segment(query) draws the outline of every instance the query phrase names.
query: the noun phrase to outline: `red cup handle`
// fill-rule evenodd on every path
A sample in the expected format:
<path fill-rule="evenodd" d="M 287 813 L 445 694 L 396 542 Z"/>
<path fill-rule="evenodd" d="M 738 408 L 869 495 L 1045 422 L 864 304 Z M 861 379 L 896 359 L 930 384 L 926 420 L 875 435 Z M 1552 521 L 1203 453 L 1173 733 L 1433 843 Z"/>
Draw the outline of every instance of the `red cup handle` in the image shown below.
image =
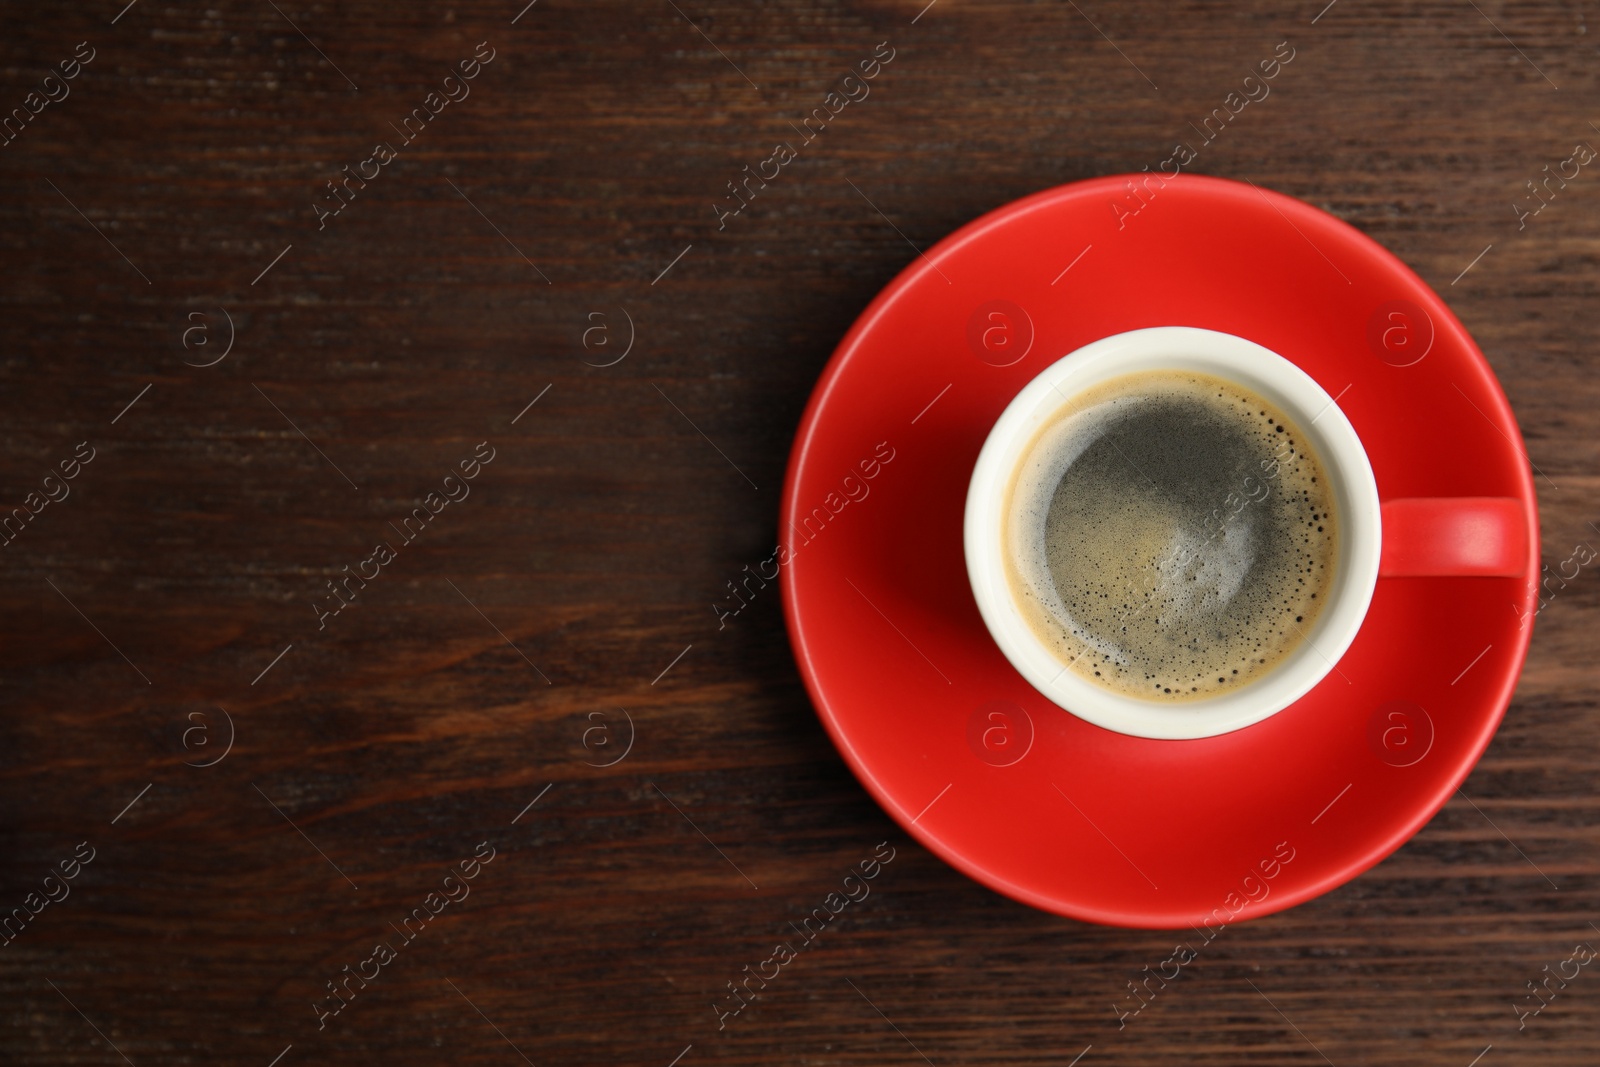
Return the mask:
<path fill-rule="evenodd" d="M 1522 502 L 1515 498 L 1467 497 L 1398 499 L 1382 502 L 1382 537 L 1380 577 L 1458 576 L 1507 577 L 1523 575 L 1528 567 L 1528 524 Z"/>

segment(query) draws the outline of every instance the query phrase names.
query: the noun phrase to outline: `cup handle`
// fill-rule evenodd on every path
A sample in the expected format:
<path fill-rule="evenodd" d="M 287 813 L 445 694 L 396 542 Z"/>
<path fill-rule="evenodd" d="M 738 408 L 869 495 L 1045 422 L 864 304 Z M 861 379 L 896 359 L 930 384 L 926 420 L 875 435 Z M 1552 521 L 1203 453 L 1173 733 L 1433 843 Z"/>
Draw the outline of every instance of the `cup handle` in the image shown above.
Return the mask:
<path fill-rule="evenodd" d="M 1528 522 L 1522 502 L 1515 498 L 1491 497 L 1393 499 L 1381 503 L 1382 541 L 1379 572 L 1381 577 L 1468 576 L 1478 577 L 1515 577 L 1528 570 Z"/>

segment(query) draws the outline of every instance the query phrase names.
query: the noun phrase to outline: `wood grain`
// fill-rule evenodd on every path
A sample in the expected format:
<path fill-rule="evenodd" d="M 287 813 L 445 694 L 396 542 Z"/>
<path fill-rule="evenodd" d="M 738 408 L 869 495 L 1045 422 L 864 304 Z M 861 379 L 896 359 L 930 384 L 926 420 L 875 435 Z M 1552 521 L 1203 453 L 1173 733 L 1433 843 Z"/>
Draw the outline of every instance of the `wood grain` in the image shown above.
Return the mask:
<path fill-rule="evenodd" d="M 1600 264 L 1600 179 L 1586 169 L 1520 231 L 1512 203 L 1596 128 L 1595 41 L 1586 4 L 1016 2 L 575 2 L 426 5 L 235 3 L 198 7 L 112 1 L 57 10 L 5 4 L 3 108 L 17 107 L 84 40 L 96 57 L 0 151 L 2 494 L 12 508 L 84 440 L 96 457 L 5 549 L 0 642 L 0 907 L 17 907 L 84 840 L 96 857 L 0 954 L 0 1058 L 9 1063 L 476 1064 L 682 1063 L 1193 1064 L 1593 1064 L 1600 1053 L 1600 976 L 1585 969 L 1521 1033 L 1512 1003 L 1581 941 L 1600 942 L 1595 638 L 1600 580 L 1587 570 L 1541 612 L 1517 699 L 1466 791 L 1400 852 L 1348 886 L 1286 913 L 1229 929 L 1121 1031 L 1112 1006 L 1130 980 L 1171 953 L 1173 935 L 1092 927 L 1032 911 L 972 883 L 906 839 L 847 772 L 808 706 L 772 595 L 719 631 L 710 605 L 739 568 L 770 554 L 787 448 L 813 381 L 853 317 L 915 253 L 982 212 L 1053 184 L 1153 165 L 1283 40 L 1297 58 L 1193 167 L 1304 197 L 1383 242 L 1444 294 L 1501 375 L 1537 468 L 1546 561 L 1600 535 L 1600 365 L 1589 349 Z M 872 891 L 722 1031 L 712 1002 L 883 840 L 897 851 Z M 798 160 L 720 231 L 713 205 L 860 59 L 887 40 L 896 57 Z M 496 458 L 321 630 L 313 602 L 484 440 Z M 323 228 L 311 206 L 484 40 L 495 58 Z M 313 1004 L 486 840 L 494 859 L 322 1030 Z M 221 742 L 220 706 L 238 739 L 214 767 L 191 727 Z M 596 322 L 611 330 L 611 349 L 583 345 Z"/>

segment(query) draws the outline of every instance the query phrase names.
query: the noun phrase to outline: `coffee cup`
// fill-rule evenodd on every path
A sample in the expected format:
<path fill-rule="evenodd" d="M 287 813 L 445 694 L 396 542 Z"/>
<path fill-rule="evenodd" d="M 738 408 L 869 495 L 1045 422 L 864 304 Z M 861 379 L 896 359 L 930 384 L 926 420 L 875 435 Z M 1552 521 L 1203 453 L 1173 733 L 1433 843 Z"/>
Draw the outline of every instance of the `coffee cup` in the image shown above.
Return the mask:
<path fill-rule="evenodd" d="M 1340 685 L 1338 662 L 1359 633 L 1380 577 L 1512 576 L 1527 569 L 1527 520 L 1519 500 L 1487 497 L 1382 499 L 1366 449 L 1334 397 L 1289 359 L 1240 336 L 1189 327 L 1158 327 L 1098 339 L 1049 365 L 1021 390 L 995 422 L 977 459 L 965 501 L 964 542 L 968 574 L 980 614 L 1001 652 L 1035 689 L 1067 712 L 1105 729 L 1146 738 L 1191 740 L 1252 726 L 1293 704 L 1325 679 Z"/>

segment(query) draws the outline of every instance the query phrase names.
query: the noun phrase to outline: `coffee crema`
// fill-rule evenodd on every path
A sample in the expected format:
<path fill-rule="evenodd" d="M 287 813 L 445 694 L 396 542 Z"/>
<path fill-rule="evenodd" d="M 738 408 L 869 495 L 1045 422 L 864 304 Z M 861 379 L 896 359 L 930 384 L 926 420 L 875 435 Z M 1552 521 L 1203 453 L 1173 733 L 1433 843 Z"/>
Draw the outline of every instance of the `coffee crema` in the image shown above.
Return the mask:
<path fill-rule="evenodd" d="M 1196 371 L 1162 370 L 1131 373 L 1098 384 L 1072 397 L 1029 443 L 1007 489 L 1003 530 L 1008 582 L 1025 621 L 1066 668 L 1114 693 L 1167 702 L 1215 697 L 1258 679 L 1305 642 L 1332 588 L 1338 543 L 1333 489 L 1322 462 L 1278 407 L 1239 383 Z"/>

